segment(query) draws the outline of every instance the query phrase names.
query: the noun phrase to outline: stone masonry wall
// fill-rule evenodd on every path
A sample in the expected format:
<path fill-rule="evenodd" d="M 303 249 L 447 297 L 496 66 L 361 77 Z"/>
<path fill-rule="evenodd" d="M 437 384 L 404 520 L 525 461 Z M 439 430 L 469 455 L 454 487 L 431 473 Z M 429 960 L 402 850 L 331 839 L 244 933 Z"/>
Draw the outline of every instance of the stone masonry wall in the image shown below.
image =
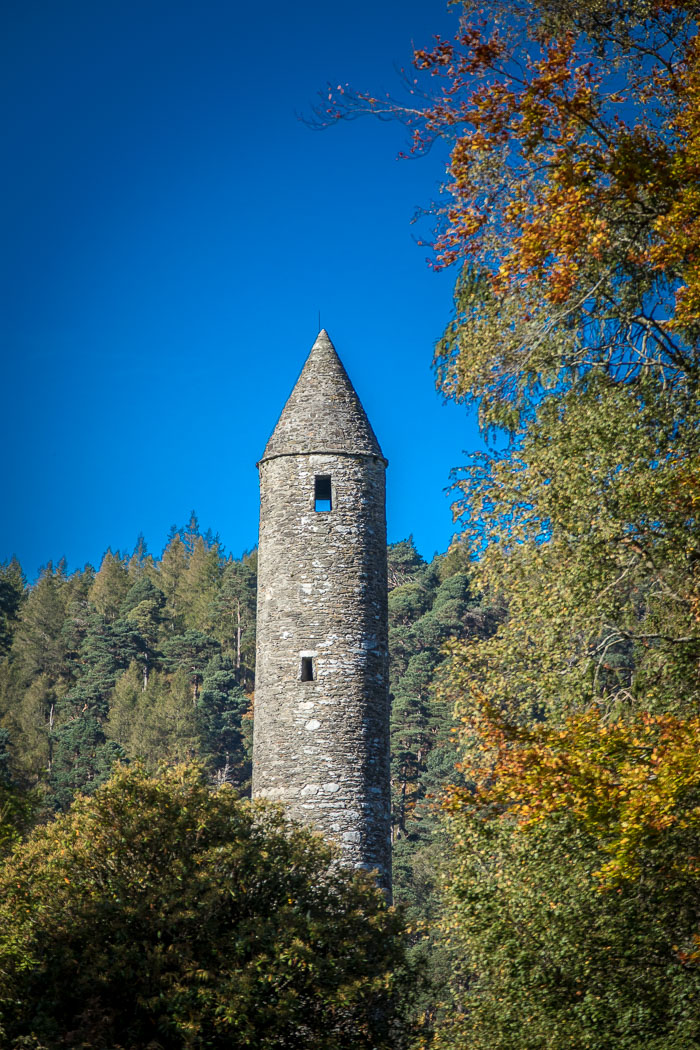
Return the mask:
<path fill-rule="evenodd" d="M 384 887 L 391 889 L 387 585 L 385 504 L 385 462 L 379 455 L 322 453 L 274 455 L 260 463 L 261 495 L 253 777 L 253 795 L 283 801 L 292 817 L 313 825 L 340 846 L 345 864 L 378 870 Z M 332 510 L 316 512 L 314 508 L 314 476 L 331 475 Z M 315 681 L 301 681 L 302 658 L 312 659 Z"/>

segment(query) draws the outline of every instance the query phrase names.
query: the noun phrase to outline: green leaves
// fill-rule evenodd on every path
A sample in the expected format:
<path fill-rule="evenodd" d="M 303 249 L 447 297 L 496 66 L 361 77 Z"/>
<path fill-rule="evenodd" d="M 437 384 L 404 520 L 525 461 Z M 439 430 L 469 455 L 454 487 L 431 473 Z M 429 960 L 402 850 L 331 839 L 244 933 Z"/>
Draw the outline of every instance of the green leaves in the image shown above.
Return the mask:
<path fill-rule="evenodd" d="M 543 724 L 527 730 L 510 725 L 476 698 L 469 727 L 482 746 L 480 768 L 471 759 L 466 770 L 474 790 L 453 790 L 445 803 L 455 851 L 448 891 L 450 941 L 463 962 L 462 978 L 469 986 L 457 991 L 454 1010 L 437 1037 L 438 1047 L 562 1048 L 573 1044 L 597 1050 L 652 1046 L 692 1047 L 700 1036 L 696 1012 L 700 983 L 697 913 L 697 857 L 700 840 L 700 768 L 697 755 L 697 720 L 642 716 L 627 723 L 605 723 L 597 712 L 568 719 L 560 730 Z"/>
<path fill-rule="evenodd" d="M 330 849 L 308 831 L 286 827 L 278 811 L 237 801 L 229 787 L 211 794 L 195 767 L 180 767 L 151 778 L 138 768 L 120 771 L 90 799 L 78 799 L 70 813 L 34 833 L 0 876 L 0 1002 L 8 1040 L 35 1034 L 49 1045 L 143 1047 L 154 1041 L 164 1048 L 241 1046 L 318 1048 L 388 1046 L 393 996 L 402 955 L 399 920 L 369 878 L 332 867 Z"/>
<path fill-rule="evenodd" d="M 519 415 L 512 443 L 501 453 L 481 457 L 458 474 L 458 507 L 464 516 L 464 541 L 479 558 L 474 571 L 481 589 L 500 598 L 508 612 L 493 637 L 453 643 L 441 690 L 462 715 L 462 771 L 470 788 L 452 794 L 448 827 L 456 863 L 448 881 L 449 936 L 465 967 L 455 987 L 455 1007 L 438 1036 L 437 1046 L 523 1050 L 574 1046 L 610 1050 L 698 1046 L 697 873 L 698 833 L 696 752 L 700 641 L 696 563 L 700 555 L 698 523 L 698 410 L 692 370 L 663 377 L 644 369 L 623 381 L 598 369 L 570 371 L 562 358 L 562 384 L 531 399 L 528 412 Z M 500 726 L 500 738 L 484 729 Z"/>
<path fill-rule="evenodd" d="M 699 232 L 696 185 L 698 126 L 698 36 L 692 5 L 644 3 L 621 8 L 605 3 L 473 4 L 466 0 L 459 39 L 419 57 L 451 89 L 430 130 L 455 136 L 450 206 L 437 250 L 466 264 L 456 289 L 456 315 L 435 351 L 438 388 L 448 397 L 478 406 L 482 429 L 497 445 L 455 472 L 455 508 L 477 587 L 505 610 L 495 634 L 449 642 L 450 661 L 441 670 L 441 695 L 461 716 L 462 785 L 445 797 L 454 865 L 448 877 L 446 930 L 462 968 L 452 982 L 454 1005 L 437 1036 L 438 1047 L 511 1050 L 682 1048 L 700 1046 L 697 899 L 698 814 L 697 715 L 700 708 L 700 544 L 697 272 Z"/>
<path fill-rule="evenodd" d="M 459 510 L 464 512 L 465 542 L 483 553 L 475 573 L 483 588 L 500 593 L 509 605 L 509 620 L 493 640 L 461 651 L 466 681 L 471 666 L 476 681 L 507 705 L 519 704 L 525 713 L 542 708 L 553 713 L 594 702 L 612 710 L 642 701 L 649 710 L 694 710 L 699 698 L 694 668 L 700 645 L 697 615 L 697 586 L 689 569 L 700 553 L 697 525 L 696 470 L 698 411 L 681 388 L 669 388 L 648 376 L 634 384 L 616 384 L 595 374 L 573 391 L 551 397 L 539 407 L 537 422 L 524 432 L 515 451 L 483 458 L 458 474 Z"/>

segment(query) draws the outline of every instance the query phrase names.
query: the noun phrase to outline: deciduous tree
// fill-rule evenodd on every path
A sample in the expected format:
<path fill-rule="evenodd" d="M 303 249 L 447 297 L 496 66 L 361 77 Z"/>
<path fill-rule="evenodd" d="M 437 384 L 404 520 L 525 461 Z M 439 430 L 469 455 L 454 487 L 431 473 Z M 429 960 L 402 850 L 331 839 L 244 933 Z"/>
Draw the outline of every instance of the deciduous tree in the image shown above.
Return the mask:
<path fill-rule="evenodd" d="M 367 874 L 354 874 L 331 863 L 331 851 L 317 835 L 286 825 L 278 811 L 240 802 L 228 786 L 212 794 L 193 767 L 180 767 L 152 778 L 137 768 L 121 771 L 90 799 L 78 799 L 70 813 L 41 828 L 15 854 L 0 876 L 0 1006 L 6 1047 L 37 1045 L 91 1049 L 159 1046 L 166 1050 L 242 1047 L 332 1050 L 393 1046 L 394 1003 L 402 962 L 399 919 Z"/>
<path fill-rule="evenodd" d="M 697 775 L 693 746 L 700 697 L 699 360 L 700 336 L 700 49 L 696 5 L 688 0 L 574 3 L 570 0 L 464 0 L 456 37 L 416 51 L 406 101 L 334 88 L 320 114 L 321 122 L 368 113 L 403 118 L 412 130 L 414 153 L 444 138 L 450 147 L 444 206 L 437 206 L 432 264 L 459 264 L 455 315 L 434 355 L 438 388 L 447 397 L 476 406 L 489 448 L 456 473 L 456 512 L 478 589 L 502 605 L 506 615 L 494 636 L 453 641 L 442 693 L 465 719 L 459 735 L 467 784 L 449 794 L 451 838 L 455 849 L 447 922 L 462 968 L 452 1022 L 439 1031 L 438 1045 L 453 1048 L 681 1048 L 698 1046 Z"/>
<path fill-rule="evenodd" d="M 697 920 L 697 858 L 700 845 L 700 764 L 697 751 L 698 718 L 640 715 L 626 721 L 606 722 L 597 711 L 570 717 L 559 727 L 542 724 L 528 729 L 507 720 L 476 691 L 464 709 L 465 733 L 471 739 L 464 770 L 470 786 L 450 790 L 446 801 L 454 853 L 449 885 L 451 950 L 458 975 L 454 1011 L 438 1032 L 437 1046 L 448 1048 L 562 1048 L 574 1045 L 599 1050 L 620 1050 L 634 1047 L 691 1048 L 700 1040 L 697 1006 L 700 994 L 700 933 Z"/>

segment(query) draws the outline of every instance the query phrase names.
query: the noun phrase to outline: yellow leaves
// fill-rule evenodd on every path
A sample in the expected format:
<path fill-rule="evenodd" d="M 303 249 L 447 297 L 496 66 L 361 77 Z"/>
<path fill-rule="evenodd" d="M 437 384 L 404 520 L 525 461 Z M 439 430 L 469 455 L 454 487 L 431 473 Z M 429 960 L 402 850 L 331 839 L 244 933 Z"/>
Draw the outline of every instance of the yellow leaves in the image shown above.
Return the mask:
<path fill-rule="evenodd" d="M 583 61 L 584 42 L 569 35 L 533 48 L 535 59 L 511 53 L 510 43 L 489 35 L 484 23 L 467 23 L 454 43 L 439 41 L 434 51 L 416 51 L 416 65 L 444 77 L 443 89 L 417 118 L 428 134 L 417 136 L 421 149 L 431 139 L 444 134 L 456 137 L 448 169 L 448 187 L 454 201 L 440 213 L 443 224 L 434 242 L 436 269 L 462 258 L 493 274 L 493 292 L 500 298 L 538 281 L 548 306 L 560 306 L 591 284 L 593 268 L 620 267 L 634 279 L 638 266 L 666 277 L 675 298 L 675 327 L 687 329 L 700 323 L 700 47 L 696 39 L 680 48 L 673 68 L 651 56 L 646 96 L 655 106 L 654 118 L 627 104 L 642 97 L 635 68 L 622 62 L 613 79 L 607 60 Z"/>
<path fill-rule="evenodd" d="M 465 776 L 475 784 L 475 791 L 453 788 L 444 804 L 449 813 L 470 812 L 488 820 L 500 815 L 514 821 L 521 834 L 561 814 L 573 818 L 590 834 L 594 835 L 610 858 L 595 874 L 606 885 L 637 878 L 651 856 L 665 865 L 669 876 L 685 878 L 698 867 L 695 859 L 673 852 L 669 835 L 690 829 L 700 834 L 700 754 L 696 745 L 700 734 L 700 717 L 687 719 L 643 713 L 627 721 L 606 722 L 598 710 L 571 717 L 560 727 L 539 726 L 529 729 L 510 725 L 476 690 L 472 695 L 472 708 L 464 723 L 472 739 L 475 733 L 484 759 L 479 767 L 465 763 Z"/>
<path fill-rule="evenodd" d="M 678 102 L 677 112 L 671 127 L 675 134 L 675 150 L 665 164 L 665 183 L 663 187 L 667 203 L 653 225 L 654 238 L 646 253 L 644 261 L 658 270 L 667 271 L 680 280 L 675 295 L 675 316 L 671 324 L 677 328 L 692 328 L 700 323 L 700 45 L 697 37 L 690 44 L 677 90 Z"/>

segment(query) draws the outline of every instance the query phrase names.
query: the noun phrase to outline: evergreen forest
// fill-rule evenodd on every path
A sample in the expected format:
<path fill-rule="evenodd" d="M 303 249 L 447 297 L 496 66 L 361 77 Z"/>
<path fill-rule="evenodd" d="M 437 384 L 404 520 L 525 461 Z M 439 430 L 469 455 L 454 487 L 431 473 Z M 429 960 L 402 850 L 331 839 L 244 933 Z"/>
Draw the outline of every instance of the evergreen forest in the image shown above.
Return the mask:
<path fill-rule="evenodd" d="M 1 566 L 3 647 L 0 754 L 4 808 L 0 841 L 6 852 L 33 825 L 50 832 L 63 826 L 55 816 L 69 812 L 77 796 L 93 796 L 103 786 L 112 791 L 132 765 L 140 778 L 171 776 L 167 771 L 192 762 L 200 773 L 188 784 L 191 791 L 230 785 L 239 799 L 250 795 L 255 645 L 256 551 L 237 559 L 225 555 L 217 535 L 201 532 L 194 511 L 184 527 L 173 527 L 160 557 L 151 556 L 140 537 L 130 556 L 107 550 L 97 572 L 90 565 L 70 573 L 64 563 L 46 565 L 30 587 L 16 558 Z M 448 640 L 488 637 L 500 614 L 473 591 L 462 551 L 456 550 L 425 563 L 410 538 L 388 547 L 392 769 L 392 835 L 395 853 L 394 895 L 417 932 L 408 951 L 407 965 L 433 971 L 435 955 L 429 919 L 436 917 L 439 877 L 435 861 L 440 836 L 436 799 L 455 777 L 456 750 L 449 704 L 436 695 L 433 682 Z"/>
<path fill-rule="evenodd" d="M 199 761 L 212 785 L 231 784 L 242 795 L 249 795 L 255 661 L 256 551 L 236 559 L 223 553 L 219 540 L 210 530 L 202 535 L 194 511 L 185 527 L 173 528 L 160 557 L 148 555 L 141 537 L 130 556 L 107 550 L 97 571 L 88 565 L 69 574 L 64 563 L 45 565 L 30 587 L 16 558 L 0 566 L 2 585 L 2 769 L 6 784 L 20 785 L 36 801 L 38 820 L 68 809 L 78 793 L 90 795 L 110 778 L 115 764 L 136 762 L 149 772 L 192 760 Z M 486 636 L 497 622 L 497 612 L 473 595 L 461 552 L 436 556 L 426 564 L 410 538 L 389 546 L 390 685 L 392 694 L 392 837 L 408 870 L 415 845 L 429 846 L 432 829 L 431 800 L 453 774 L 456 756 L 450 711 L 432 687 L 437 668 L 445 658 L 442 645 L 451 638 Z"/>
<path fill-rule="evenodd" d="M 439 140 L 450 147 L 443 195 L 432 207 L 431 264 L 455 269 L 454 309 L 433 352 L 439 394 L 476 411 L 486 446 L 453 471 L 455 537 L 448 549 L 425 562 L 410 537 L 388 547 L 394 905 L 389 905 L 369 874 L 339 869 L 327 844 L 271 807 L 248 802 L 254 687 L 256 554 L 232 558 L 194 516 L 170 533 L 162 553 L 107 551 L 98 570 L 48 564 L 31 584 L 15 559 L 0 567 L 0 1041 L 13 1050 L 199 1050 L 237 1047 L 336 1050 L 700 1050 L 700 45 L 696 3 L 689 0 L 458 0 L 456 35 L 415 51 L 405 94 L 380 96 L 345 85 L 323 91 L 309 123 L 321 128 L 364 116 L 403 122 L 415 156 Z"/>

